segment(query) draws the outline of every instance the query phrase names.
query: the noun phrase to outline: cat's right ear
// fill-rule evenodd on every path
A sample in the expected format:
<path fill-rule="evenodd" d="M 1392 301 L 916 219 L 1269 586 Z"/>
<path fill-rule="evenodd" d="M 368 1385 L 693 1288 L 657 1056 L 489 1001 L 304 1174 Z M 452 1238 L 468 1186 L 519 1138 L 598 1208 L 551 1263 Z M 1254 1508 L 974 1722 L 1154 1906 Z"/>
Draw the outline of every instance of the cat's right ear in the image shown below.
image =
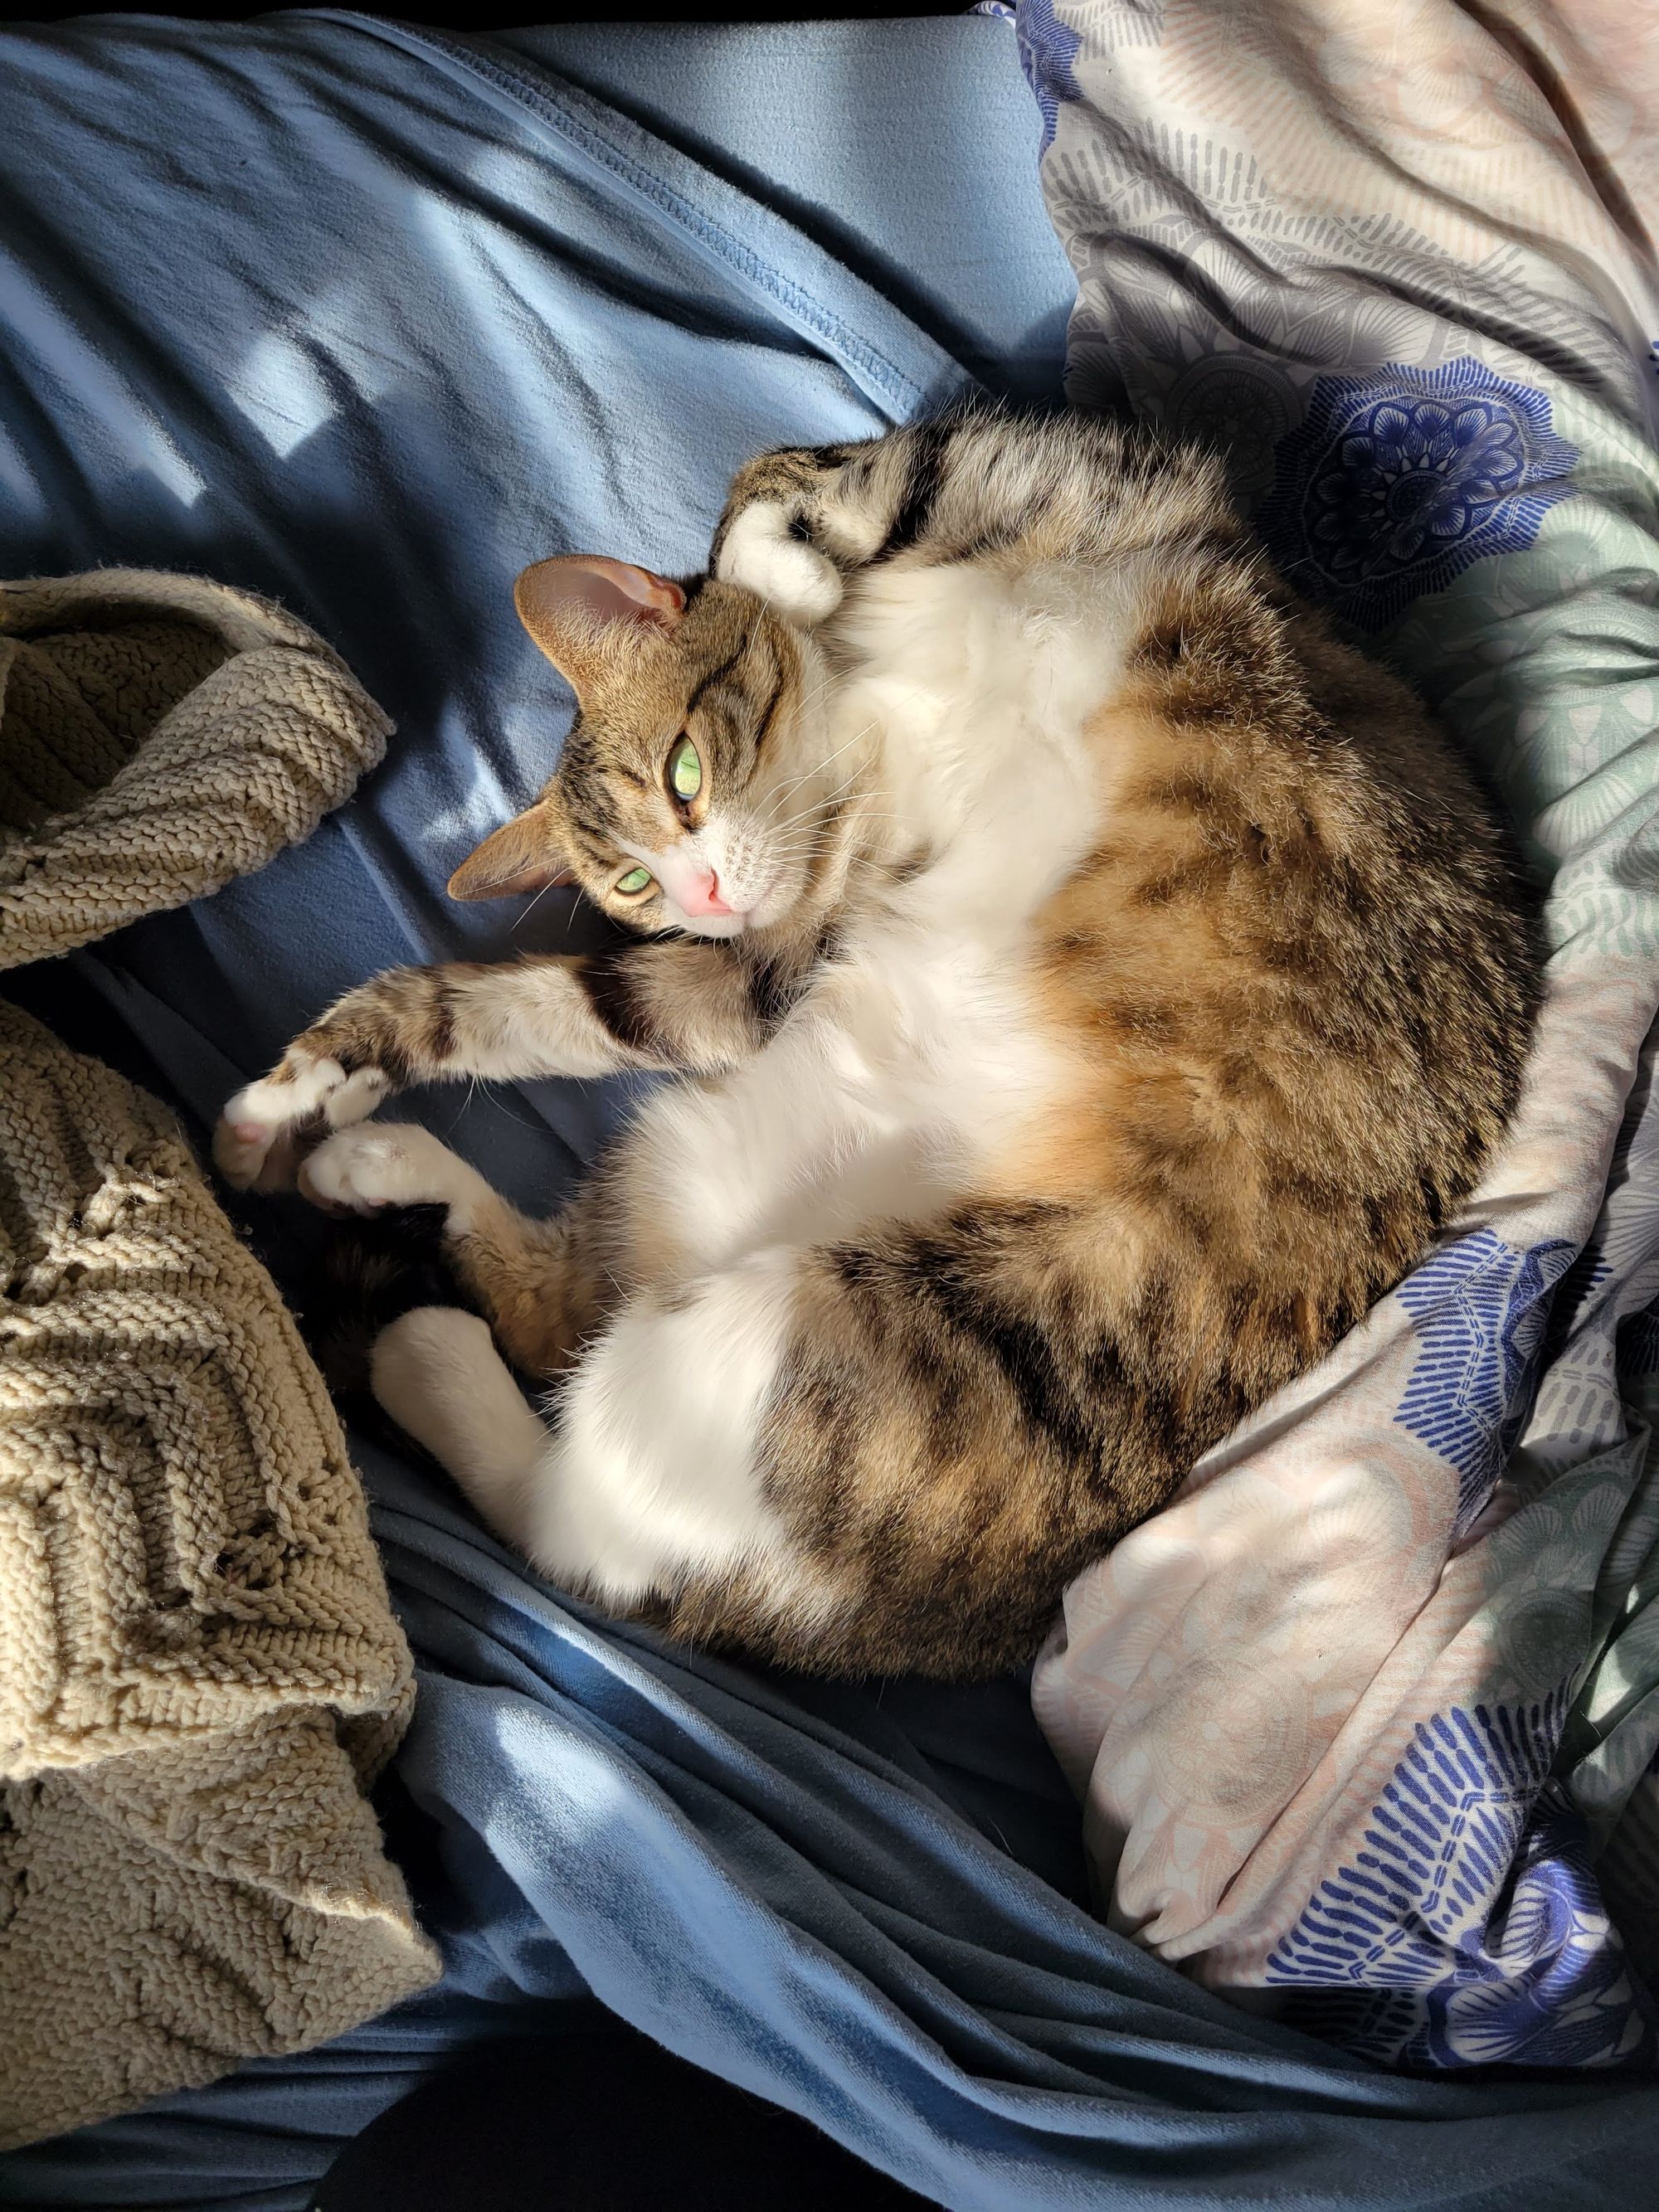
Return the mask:
<path fill-rule="evenodd" d="M 574 883 L 577 879 L 563 858 L 548 808 L 538 802 L 493 833 L 459 865 L 448 881 L 447 894 L 458 901 L 474 901 L 523 895 L 552 885 Z"/>
<path fill-rule="evenodd" d="M 685 592 L 679 584 L 632 564 L 599 556 L 578 556 L 550 558 L 526 568 L 514 583 L 514 605 L 531 638 L 580 694 L 595 667 L 641 629 L 672 629 L 685 608 Z"/>

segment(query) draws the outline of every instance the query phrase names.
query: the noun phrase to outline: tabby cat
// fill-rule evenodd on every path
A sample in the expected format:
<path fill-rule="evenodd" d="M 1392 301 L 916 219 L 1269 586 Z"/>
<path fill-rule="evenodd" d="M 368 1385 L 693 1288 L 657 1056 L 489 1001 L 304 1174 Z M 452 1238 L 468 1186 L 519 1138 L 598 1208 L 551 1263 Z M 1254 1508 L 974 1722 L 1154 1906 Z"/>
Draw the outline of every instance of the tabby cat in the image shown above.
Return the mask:
<path fill-rule="evenodd" d="M 428 1304 L 396 1319 L 374 1345 L 373 1384 L 385 1408 L 448 1468 L 488 1521 L 549 1575 L 615 1610 L 811 1669 L 980 1674 L 1030 1658 L 1070 1577 L 1167 1499 L 1200 1453 L 1333 1344 L 1424 1252 L 1504 1133 L 1535 1009 L 1537 950 L 1529 907 L 1478 791 L 1414 697 L 1291 597 L 1229 505 L 1214 463 L 1096 419 L 964 414 L 854 446 L 774 453 L 741 471 L 716 536 L 711 575 L 680 582 L 597 556 L 544 560 L 520 578 L 515 600 L 530 635 L 575 690 L 580 713 L 542 795 L 463 861 L 449 888 L 460 899 L 516 895 L 571 877 L 629 934 L 599 954 L 396 969 L 349 993 L 227 1107 L 216 1150 L 233 1182 L 301 1188 L 330 1208 L 441 1207 L 447 1259 L 476 1311 Z M 406 1083 L 665 1071 L 599 1171 L 555 1219 L 528 1219 L 424 1130 L 364 1118 Z M 501 1356 L 528 1376 L 559 1382 L 538 1419 Z"/>

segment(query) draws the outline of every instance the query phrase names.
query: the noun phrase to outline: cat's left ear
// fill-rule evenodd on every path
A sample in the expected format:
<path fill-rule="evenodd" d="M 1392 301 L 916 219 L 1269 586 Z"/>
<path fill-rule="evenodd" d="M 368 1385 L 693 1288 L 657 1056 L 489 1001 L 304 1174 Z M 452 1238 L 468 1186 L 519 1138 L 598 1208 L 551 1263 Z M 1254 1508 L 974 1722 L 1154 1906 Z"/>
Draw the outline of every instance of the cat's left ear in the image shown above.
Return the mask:
<path fill-rule="evenodd" d="M 578 556 L 546 559 L 524 570 L 514 585 L 514 605 L 531 638 L 580 693 L 596 666 L 638 629 L 672 629 L 684 611 L 686 593 L 679 584 L 632 564 L 599 556 Z"/>
<path fill-rule="evenodd" d="M 492 833 L 457 868 L 447 884 L 449 896 L 460 901 L 474 901 L 527 894 L 551 885 L 574 883 L 577 879 L 562 856 L 548 807 L 540 801 Z"/>

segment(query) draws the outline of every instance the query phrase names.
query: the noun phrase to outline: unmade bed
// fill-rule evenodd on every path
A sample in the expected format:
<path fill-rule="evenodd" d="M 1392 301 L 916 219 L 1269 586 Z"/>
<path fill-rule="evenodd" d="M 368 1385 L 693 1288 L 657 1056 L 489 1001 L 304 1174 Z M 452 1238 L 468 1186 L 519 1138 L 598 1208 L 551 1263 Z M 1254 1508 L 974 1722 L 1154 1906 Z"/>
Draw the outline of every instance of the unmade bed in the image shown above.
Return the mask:
<path fill-rule="evenodd" d="M 998 18 L 787 29 L 541 31 L 465 40 L 324 10 L 211 28 L 128 17 L 5 33 L 0 82 L 0 563 L 14 577 L 123 562 L 204 572 L 281 599 L 335 644 L 398 724 L 386 765 L 306 843 L 215 897 L 14 981 L 17 998 L 173 1102 L 196 1133 L 331 996 L 381 965 L 574 944 L 585 921 L 557 891 L 523 912 L 446 903 L 450 869 L 549 773 L 568 714 L 511 613 L 512 576 L 544 553 L 592 547 L 680 574 L 699 567 L 732 470 L 762 446 L 866 437 L 975 389 L 1039 404 L 1060 400 L 1068 319 L 1098 241 L 1057 239 L 1036 165 L 1078 84 L 1079 34 L 1040 6 Z M 255 2062 L 222 2081 L 0 2161 L 0 2202 L 300 2211 L 339 2145 L 449 2052 L 501 2034 L 581 2034 L 603 2004 L 691 2059 L 800 2112 L 930 2199 L 986 2211 L 1077 2204 L 1416 2206 L 1603 2203 L 1606 2177 L 1659 2146 L 1659 2094 L 1642 2070 L 1445 2080 L 1396 2071 L 1230 2002 L 1094 1915 L 1076 1796 L 1032 1714 L 1030 1685 L 825 1686 L 714 1661 L 599 1620 L 542 1583 L 482 1531 L 435 1474 L 363 1437 L 358 1450 L 395 1603 L 416 1655 L 420 1702 L 381 1810 L 447 1968 L 434 1992 L 304 2058 Z M 624 1101 L 617 1092 L 550 1083 L 410 1105 L 517 1199 L 542 1211 L 592 1158 Z M 322 1227 L 298 1204 L 233 1207 L 289 1296 L 301 1299 Z M 1100 1698 L 1050 1654 L 1046 1715 L 1086 1790 Z M 1142 404 L 1133 343 L 1098 396 L 1078 381 L 1116 337 L 1097 313 L 1071 353 L 1072 396 Z M 1224 423 L 1255 370 L 1204 401 Z M 1087 155 L 1060 136 L 1076 206 Z M 1147 208 L 1127 191 L 1115 208 L 1127 238 Z M 1147 45 L 1121 9 L 1121 51 Z"/>

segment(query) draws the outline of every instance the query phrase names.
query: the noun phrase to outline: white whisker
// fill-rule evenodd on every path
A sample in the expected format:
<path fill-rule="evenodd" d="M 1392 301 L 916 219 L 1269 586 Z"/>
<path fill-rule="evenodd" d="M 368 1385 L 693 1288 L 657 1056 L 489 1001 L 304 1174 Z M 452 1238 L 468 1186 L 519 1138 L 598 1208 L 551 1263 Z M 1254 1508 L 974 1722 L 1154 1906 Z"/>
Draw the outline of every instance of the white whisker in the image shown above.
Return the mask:
<path fill-rule="evenodd" d="M 554 885 L 551 882 L 543 885 L 510 927 L 509 934 L 514 933 L 529 918 L 540 901 Z"/>

